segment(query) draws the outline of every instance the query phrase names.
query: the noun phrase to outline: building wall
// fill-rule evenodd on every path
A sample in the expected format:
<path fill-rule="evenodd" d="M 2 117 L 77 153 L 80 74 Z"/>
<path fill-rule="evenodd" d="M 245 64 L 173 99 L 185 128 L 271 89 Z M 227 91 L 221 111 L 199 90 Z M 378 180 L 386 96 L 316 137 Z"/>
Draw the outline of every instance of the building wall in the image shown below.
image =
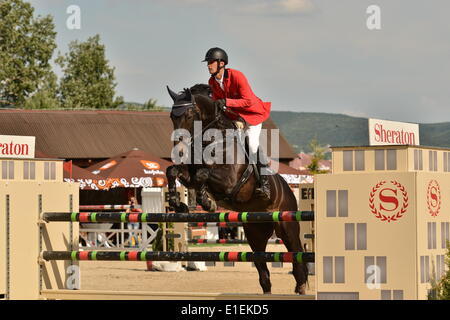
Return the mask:
<path fill-rule="evenodd" d="M 450 237 L 448 230 L 450 222 L 450 177 L 448 161 L 449 150 L 402 146 L 376 147 L 336 148 L 333 152 L 333 174 L 315 176 L 316 248 L 317 297 L 321 299 L 426 299 L 433 278 L 439 278 L 444 272 L 445 241 Z M 376 276 L 376 271 L 381 271 L 381 278 Z"/>
<path fill-rule="evenodd" d="M 3 298 L 14 299 L 39 299 L 39 289 L 58 289 L 66 288 L 68 276 L 68 266 L 77 264 L 70 261 L 54 261 L 45 263 L 41 269 L 38 263 L 39 253 L 44 250 L 52 250 L 59 251 L 76 250 L 78 246 L 78 223 L 55 223 L 39 225 L 38 221 L 42 212 L 77 212 L 79 199 L 79 183 L 63 183 L 63 173 L 62 160 L 32 160 L 1 159 L 0 164 L 0 235 L 0 257 L 0 294 Z M 24 165 L 35 168 L 24 174 Z"/>

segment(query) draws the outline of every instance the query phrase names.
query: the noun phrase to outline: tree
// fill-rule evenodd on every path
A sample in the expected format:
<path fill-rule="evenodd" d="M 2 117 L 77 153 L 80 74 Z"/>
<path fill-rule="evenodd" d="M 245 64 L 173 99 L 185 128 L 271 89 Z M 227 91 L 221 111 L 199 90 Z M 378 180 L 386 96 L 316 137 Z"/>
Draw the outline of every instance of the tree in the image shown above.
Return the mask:
<path fill-rule="evenodd" d="M 317 138 L 313 138 L 309 143 L 309 147 L 312 151 L 312 155 L 311 164 L 307 166 L 307 167 L 312 174 L 317 174 L 324 173 L 324 171 L 320 170 L 319 167 L 319 161 L 324 159 L 325 158 L 325 154 L 326 148 L 319 145 Z"/>
<path fill-rule="evenodd" d="M 56 96 L 57 90 L 57 79 L 56 75 L 52 74 L 46 82 L 46 86 L 41 89 L 34 94 L 25 101 L 23 105 L 24 109 L 55 109 L 60 107 L 60 104 Z"/>
<path fill-rule="evenodd" d="M 440 289 L 439 294 L 439 299 L 442 300 L 450 300 L 450 242 L 447 242 L 447 251 L 445 259 L 446 268 L 447 270 L 444 276 L 441 280 L 439 284 Z"/>
<path fill-rule="evenodd" d="M 94 108 L 99 109 L 114 108 L 123 103 L 123 98 L 121 97 L 114 99 L 117 83 L 115 82 L 114 69 L 109 66 L 109 62 L 105 56 L 105 46 L 100 43 L 100 36 L 96 35 L 91 37 L 85 42 L 72 41 L 69 45 L 69 52 L 64 55 L 59 55 L 55 62 L 60 65 L 64 73 L 60 83 L 59 93 L 62 106 L 66 108 Z"/>
<path fill-rule="evenodd" d="M 158 111 L 162 111 L 163 109 L 163 107 L 158 105 L 156 99 L 149 99 L 143 106 L 143 110 L 149 110 Z"/>
<path fill-rule="evenodd" d="M 34 9 L 30 4 L 20 0 L 2 0 L 0 3 L 0 106 L 5 106 L 9 105 L 20 106 L 24 104 L 26 99 L 43 88 L 49 86 L 48 81 L 52 79 L 54 75 L 49 62 L 56 47 L 55 39 L 56 35 L 54 28 L 53 20 L 51 16 L 39 17 L 33 17 Z M 47 93 L 51 95 L 51 91 Z"/>
<path fill-rule="evenodd" d="M 432 288 L 431 292 L 432 294 L 427 297 L 431 300 L 450 300 L 450 241 L 447 241 L 447 250 L 445 258 L 445 262 L 447 271 L 446 272 L 442 277 L 441 279 L 438 279 L 432 283 Z"/>

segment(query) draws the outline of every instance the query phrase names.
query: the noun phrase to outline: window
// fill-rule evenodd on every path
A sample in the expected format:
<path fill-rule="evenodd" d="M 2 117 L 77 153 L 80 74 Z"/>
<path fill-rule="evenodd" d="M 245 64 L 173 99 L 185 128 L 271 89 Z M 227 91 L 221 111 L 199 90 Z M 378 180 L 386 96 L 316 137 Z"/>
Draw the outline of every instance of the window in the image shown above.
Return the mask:
<path fill-rule="evenodd" d="M 337 256 L 339 257 L 335 257 L 335 283 L 345 283 L 345 260 L 343 256 Z"/>
<path fill-rule="evenodd" d="M 340 217 L 348 217 L 348 190 L 327 190 L 326 194 L 327 208 L 327 217 L 336 217 L 337 215 Z"/>
<path fill-rule="evenodd" d="M 449 171 L 448 168 L 449 167 L 448 164 L 448 152 L 443 152 L 443 160 L 444 172 L 448 172 Z"/>
<path fill-rule="evenodd" d="M 359 292 L 317 292 L 317 300 L 359 300 Z"/>
<path fill-rule="evenodd" d="M 421 275 L 421 283 L 428 283 L 430 280 L 429 256 L 422 256 L 420 257 Z"/>
<path fill-rule="evenodd" d="M 327 217 L 336 217 L 336 190 L 327 190 L 326 196 L 327 206 Z"/>
<path fill-rule="evenodd" d="M 333 262 L 333 256 L 323 256 L 323 283 L 345 283 L 345 257 L 341 256 L 334 257 L 334 265 Z"/>
<path fill-rule="evenodd" d="M 437 171 L 437 151 L 431 151 L 430 149 L 429 154 L 429 171 Z"/>
<path fill-rule="evenodd" d="M 443 158 L 444 172 L 450 172 L 450 152 L 443 152 Z"/>
<path fill-rule="evenodd" d="M 338 216 L 341 217 L 348 217 L 348 190 L 339 190 L 338 193 L 338 207 L 339 205 Z"/>
<path fill-rule="evenodd" d="M 356 237 L 355 234 L 355 223 L 345 223 L 345 250 L 359 250 L 367 250 L 367 224 L 361 223 L 356 224 Z M 356 247 L 355 244 L 355 239 L 356 241 Z"/>
<path fill-rule="evenodd" d="M 358 150 L 356 151 L 355 152 L 355 171 L 364 171 L 365 169 L 365 155 L 364 150 Z"/>
<path fill-rule="evenodd" d="M 445 255 L 436 255 L 436 280 L 440 281 L 439 280 L 445 275 Z"/>
<path fill-rule="evenodd" d="M 365 157 L 364 150 L 344 150 L 343 153 L 343 171 L 364 171 L 365 169 Z"/>
<path fill-rule="evenodd" d="M 403 290 L 381 290 L 381 300 L 403 300 Z"/>
<path fill-rule="evenodd" d="M 34 180 L 35 178 L 35 162 L 31 161 L 24 161 L 23 163 L 23 167 L 24 169 L 23 174 L 24 180 Z"/>
<path fill-rule="evenodd" d="M 373 284 L 375 279 L 375 283 L 387 283 L 387 260 L 386 256 L 376 256 L 378 257 L 370 256 L 364 257 L 365 270 L 364 268 L 365 280 L 365 284 Z"/>
<path fill-rule="evenodd" d="M 3 161 L 2 162 L 2 179 L 14 179 L 14 161 L 5 160 Z"/>
<path fill-rule="evenodd" d="M 422 150 L 419 150 L 415 149 L 414 152 L 414 170 L 423 170 L 423 159 Z"/>
<path fill-rule="evenodd" d="M 388 149 L 387 152 L 387 170 L 397 170 L 397 150 L 393 149 Z"/>
<path fill-rule="evenodd" d="M 323 259 L 323 282 L 326 283 L 333 283 L 333 257 L 329 256 L 324 256 Z"/>
<path fill-rule="evenodd" d="M 436 249 L 436 222 L 428 222 L 427 226 L 428 234 L 428 249 Z"/>
<path fill-rule="evenodd" d="M 447 247 L 447 241 L 450 241 L 450 223 L 448 222 L 441 222 L 441 247 L 444 249 L 448 248 Z"/>
<path fill-rule="evenodd" d="M 56 166 L 55 162 L 45 162 L 44 165 L 44 180 L 56 180 Z"/>
<path fill-rule="evenodd" d="M 367 224 L 365 223 L 358 223 L 357 226 L 357 250 L 367 250 Z"/>
<path fill-rule="evenodd" d="M 378 149 L 376 150 L 375 151 L 375 170 L 397 170 L 397 150 L 395 149 L 388 149 L 386 150 L 382 149 Z"/>
<path fill-rule="evenodd" d="M 343 171 L 353 171 L 353 151 L 344 150 L 343 153 Z"/>
<path fill-rule="evenodd" d="M 355 250 L 355 225 L 352 223 L 346 223 L 345 226 L 345 250 Z"/>
<path fill-rule="evenodd" d="M 385 164 L 384 160 L 385 156 L 385 150 L 380 149 L 376 149 L 378 150 L 375 150 L 375 170 L 385 170 Z"/>

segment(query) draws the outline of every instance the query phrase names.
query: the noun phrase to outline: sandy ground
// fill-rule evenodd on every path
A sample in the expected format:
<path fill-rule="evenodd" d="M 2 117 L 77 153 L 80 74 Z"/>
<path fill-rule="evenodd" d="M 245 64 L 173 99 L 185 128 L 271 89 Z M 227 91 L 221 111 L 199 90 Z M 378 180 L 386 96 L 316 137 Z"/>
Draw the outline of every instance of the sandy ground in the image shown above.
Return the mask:
<path fill-rule="evenodd" d="M 258 274 L 256 268 L 252 267 L 252 263 L 238 262 L 232 267 L 224 267 L 222 263 L 218 262 L 215 267 L 208 267 L 207 271 L 156 272 L 152 271 L 146 271 L 146 262 L 92 261 L 80 261 L 81 271 L 81 289 L 88 290 L 113 290 L 167 292 L 197 292 L 262 294 L 258 279 Z M 282 268 L 276 268 L 267 263 L 271 274 L 272 294 L 294 294 L 295 280 L 291 272 L 292 264 L 284 263 Z M 188 251 L 251 251 L 247 245 L 202 247 L 190 247 Z M 287 250 L 283 245 L 268 245 L 267 252 L 282 252 Z M 306 294 L 314 294 L 314 276 L 309 276 L 309 286 Z"/>

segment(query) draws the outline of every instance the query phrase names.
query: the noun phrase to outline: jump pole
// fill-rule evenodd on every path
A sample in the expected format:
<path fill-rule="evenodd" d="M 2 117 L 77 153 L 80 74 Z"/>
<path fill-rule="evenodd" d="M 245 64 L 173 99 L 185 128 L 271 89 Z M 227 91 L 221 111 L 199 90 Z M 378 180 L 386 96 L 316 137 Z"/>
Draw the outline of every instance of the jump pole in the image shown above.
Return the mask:
<path fill-rule="evenodd" d="M 132 213 L 100 212 L 49 212 L 43 213 L 41 219 L 46 222 L 82 222 L 84 223 L 95 222 L 99 223 L 104 222 L 159 222 L 228 222 L 255 223 L 314 221 L 314 211 L 287 211 L 265 212 L 232 212 L 208 213 Z"/>
<path fill-rule="evenodd" d="M 64 260 L 75 261 L 193 261 L 240 262 L 315 262 L 314 258 L 315 254 L 311 252 L 164 252 L 142 251 L 119 251 L 115 252 L 109 251 L 42 251 L 41 258 L 46 261 Z"/>

